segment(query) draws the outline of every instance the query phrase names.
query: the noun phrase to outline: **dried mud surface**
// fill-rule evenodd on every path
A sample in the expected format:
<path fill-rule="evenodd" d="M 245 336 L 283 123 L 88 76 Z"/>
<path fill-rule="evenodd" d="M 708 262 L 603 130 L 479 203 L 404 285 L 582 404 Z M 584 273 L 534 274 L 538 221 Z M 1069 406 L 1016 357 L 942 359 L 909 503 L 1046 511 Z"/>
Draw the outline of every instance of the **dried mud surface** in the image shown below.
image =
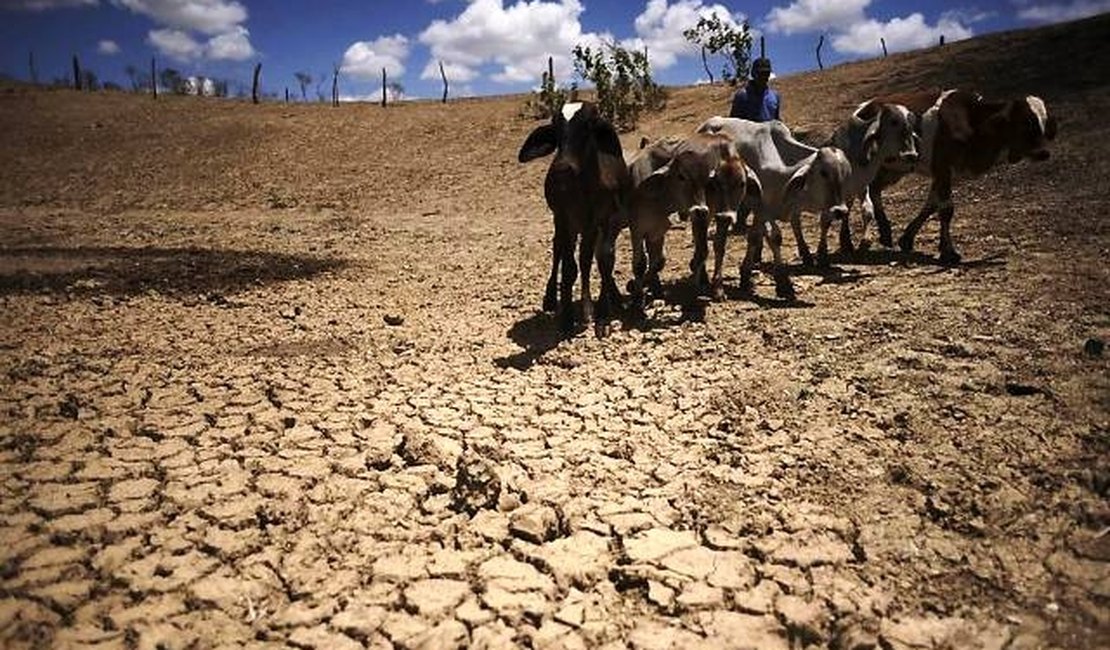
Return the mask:
<path fill-rule="evenodd" d="M 798 302 L 778 302 L 768 277 L 758 276 L 758 295 L 704 305 L 691 298 L 686 280 L 690 233 L 677 227 L 668 239 L 667 300 L 654 303 L 645 324 L 621 323 L 610 338 L 556 339 L 554 319 L 539 312 L 552 228 L 541 197 L 544 164 L 517 165 L 515 152 L 535 122 L 520 117 L 521 97 L 379 107 L 265 106 L 10 89 L 0 94 L 0 606 L 0 647 L 607 648 L 1094 648 L 1110 639 L 1110 372 L 1097 343 L 1110 337 L 1107 197 L 1110 88 L 1096 71 L 1107 69 L 1107 18 L 982 40 L 782 79 L 787 121 L 812 134 L 826 133 L 851 106 L 875 92 L 966 79 L 989 92 L 1039 91 L 1062 119 L 1051 162 L 1010 166 L 957 186 L 956 242 L 966 261 L 956 269 L 935 265 L 936 225 L 922 232 L 920 255 L 876 250 L 818 273 L 794 267 Z M 728 104 L 725 88 L 674 89 L 669 109 L 641 125 L 647 134 L 684 133 Z M 901 226 L 924 198 L 921 182 L 905 182 L 889 195 L 888 209 Z M 1040 56 L 1063 48 L 1078 64 L 1046 79 Z M 743 243 L 733 239 L 726 282 L 734 287 Z M 629 277 L 626 238 L 618 249 L 619 284 Z"/>

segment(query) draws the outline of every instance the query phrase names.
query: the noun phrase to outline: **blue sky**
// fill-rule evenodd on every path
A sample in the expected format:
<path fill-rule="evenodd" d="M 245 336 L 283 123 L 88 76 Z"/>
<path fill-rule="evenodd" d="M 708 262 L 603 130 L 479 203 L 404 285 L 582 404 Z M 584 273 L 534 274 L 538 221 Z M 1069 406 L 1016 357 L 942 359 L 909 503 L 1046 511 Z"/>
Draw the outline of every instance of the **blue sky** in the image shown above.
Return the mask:
<path fill-rule="evenodd" d="M 555 58 L 556 78 L 565 83 L 574 79 L 569 52 L 575 44 L 596 45 L 608 39 L 630 47 L 647 47 L 656 79 L 664 84 L 686 85 L 707 79 L 698 53 L 680 34 L 700 16 L 715 13 L 734 24 L 747 20 L 756 35 L 763 34 L 777 75 L 816 68 L 814 49 L 821 34 L 827 36 L 822 55 L 826 66 L 881 54 L 880 36 L 892 53 L 934 44 L 942 33 L 949 42 L 987 33 L 1059 22 L 1110 11 L 1110 0 L 755 0 L 744 2 L 704 2 L 700 0 L 191 0 L 0 0 L 0 74 L 29 79 L 29 54 L 33 52 L 40 81 L 68 75 L 73 53 L 102 80 L 127 85 L 126 65 L 148 70 L 152 55 L 161 67 L 172 67 L 185 74 L 228 79 L 232 89 L 248 87 L 254 63 L 262 62 L 262 86 L 266 92 L 301 94 L 294 73 L 303 72 L 328 82 L 318 87 L 315 81 L 307 88 L 310 100 L 320 91 L 329 95 L 332 65 L 341 65 L 340 90 L 345 99 L 380 97 L 382 67 L 412 97 L 438 97 L 442 91 L 438 62 L 443 61 L 454 96 L 524 92 L 536 86 L 549 54 Z M 715 76 L 721 65 L 712 61 Z"/>

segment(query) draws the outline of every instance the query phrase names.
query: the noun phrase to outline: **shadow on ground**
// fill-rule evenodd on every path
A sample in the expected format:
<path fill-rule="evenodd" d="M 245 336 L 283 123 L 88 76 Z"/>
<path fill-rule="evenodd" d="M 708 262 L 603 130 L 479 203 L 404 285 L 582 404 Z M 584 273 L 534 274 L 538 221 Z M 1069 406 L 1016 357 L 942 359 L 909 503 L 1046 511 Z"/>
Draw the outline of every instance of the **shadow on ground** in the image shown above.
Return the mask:
<path fill-rule="evenodd" d="M 192 295 L 215 293 L 230 293 L 277 282 L 309 278 L 346 266 L 344 260 L 265 252 L 191 248 L 65 247 L 0 248 L 0 295 L 35 293 L 62 293 L 80 295 L 134 295 L 153 290 L 167 294 Z"/>

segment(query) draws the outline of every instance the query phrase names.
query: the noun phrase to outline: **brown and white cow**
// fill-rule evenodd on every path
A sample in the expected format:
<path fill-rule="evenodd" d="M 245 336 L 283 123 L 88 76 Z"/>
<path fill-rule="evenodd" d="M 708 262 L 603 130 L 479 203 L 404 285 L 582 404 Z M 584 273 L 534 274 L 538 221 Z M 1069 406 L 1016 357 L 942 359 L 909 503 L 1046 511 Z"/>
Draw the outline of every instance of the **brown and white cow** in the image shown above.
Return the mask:
<path fill-rule="evenodd" d="M 1041 161 L 1049 159 L 1047 144 L 1056 137 L 1057 123 L 1041 98 L 1032 95 L 1007 101 L 992 101 L 972 92 L 957 89 L 893 95 L 872 100 L 881 103 L 899 103 L 920 115 L 919 129 L 922 140 L 921 157 L 912 171 L 931 178 L 932 182 L 925 205 L 907 226 L 899 241 L 902 251 L 913 251 L 916 234 L 928 218 L 938 212 L 940 220 L 940 261 L 946 264 L 957 264 L 961 259 L 953 244 L 950 231 L 953 214 L 952 185 L 954 177 L 982 175 L 1003 160 L 1012 163 L 1025 159 Z M 871 185 L 870 192 L 881 243 L 892 247 L 891 227 L 882 204 L 882 190 L 909 173 L 905 168 L 884 166 Z"/>
<path fill-rule="evenodd" d="M 703 291 L 708 283 L 705 264 L 708 253 L 708 223 L 710 215 L 714 216 L 718 233 L 727 231 L 735 221 L 737 207 L 743 202 L 750 187 L 757 187 L 758 182 L 740 157 L 731 138 L 722 134 L 694 134 L 684 139 L 668 137 L 646 145 L 628 162 L 634 188 L 630 203 L 630 226 L 633 257 L 633 279 L 630 285 L 634 307 L 642 313 L 645 298 L 644 291 L 645 283 L 656 296 L 661 292 L 659 274 L 665 263 L 664 246 L 665 236 L 671 225 L 670 214 L 675 213 L 691 222 L 695 249 L 690 265 L 695 287 Z"/>
<path fill-rule="evenodd" d="M 544 192 L 546 201 L 553 214 L 555 231 L 552 246 L 552 264 L 543 302 L 544 311 L 558 310 L 560 328 L 566 335 L 574 330 L 573 287 L 579 268 L 581 276 L 582 322 L 591 322 L 593 308 L 589 282 L 592 263 L 596 253 L 602 285 L 599 297 L 597 332 L 601 335 L 614 304 L 620 305 L 620 294 L 613 278 L 615 236 L 620 225 L 624 221 L 631 182 L 619 139 L 613 126 L 601 116 L 596 106 L 590 103 L 568 103 L 552 117 L 551 123 L 538 127 L 530 133 L 518 154 L 518 160 L 523 163 L 555 152 L 545 179 Z M 573 252 L 577 243 L 579 247 L 577 263 Z M 561 284 L 556 283 L 561 267 Z"/>

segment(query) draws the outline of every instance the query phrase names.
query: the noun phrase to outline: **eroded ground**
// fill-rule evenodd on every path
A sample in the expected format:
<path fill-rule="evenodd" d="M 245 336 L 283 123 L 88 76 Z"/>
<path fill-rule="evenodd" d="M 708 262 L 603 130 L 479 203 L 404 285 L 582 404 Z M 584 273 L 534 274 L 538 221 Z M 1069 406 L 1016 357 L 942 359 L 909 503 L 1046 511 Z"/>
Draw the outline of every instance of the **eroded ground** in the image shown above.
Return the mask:
<path fill-rule="evenodd" d="M 400 109 L 375 133 L 344 138 L 313 160 L 336 158 L 334 174 L 313 174 L 291 154 L 269 168 L 238 163 L 232 196 L 212 200 L 153 184 L 139 191 L 130 172 L 115 176 L 119 193 L 62 180 L 31 182 L 37 153 L 0 190 L 0 553 L 0 645 L 7 647 L 193 647 L 289 645 L 306 648 L 584 648 L 1094 648 L 1110 639 L 1109 366 L 1097 343 L 1109 338 L 1105 144 L 1092 151 L 1108 95 L 1100 90 L 1052 98 L 1064 120 L 1054 160 L 1040 167 L 1018 165 L 957 189 L 956 240 L 967 262 L 955 270 L 934 265 L 935 230 L 925 229 L 920 256 L 878 250 L 819 273 L 794 268 L 799 302 L 784 305 L 761 275 L 756 298 L 738 296 L 706 306 L 690 298 L 682 273 L 691 253 L 688 232 L 676 228 L 668 241 L 668 300 L 654 303 L 647 324 L 622 323 L 610 338 L 556 339 L 553 318 L 539 313 L 551 225 L 539 196 L 544 164 L 516 165 L 515 149 L 535 123 L 516 117 L 517 99 Z M 262 108 L 262 134 L 282 133 L 280 151 L 300 148 L 338 121 L 347 128 L 377 119 L 374 109 Z M 463 141 L 436 140 L 443 170 L 421 191 L 422 161 L 377 150 L 359 182 L 360 154 L 421 123 L 422 110 Z M 702 100 L 679 94 L 670 117 L 647 125 L 650 132 L 690 129 L 724 92 Z M 70 129 L 109 130 L 120 105 L 99 98 Z M 888 209 L 903 222 L 923 196 L 921 183 L 907 183 L 889 196 Z M 6 121 L 55 125 L 46 109 L 31 110 L 6 96 Z M 726 282 L 733 287 L 743 244 L 733 239 Z M 164 169 L 166 178 L 188 178 L 189 155 Z M 220 105 L 204 105 L 214 121 L 231 119 Z M 184 101 L 144 112 L 197 110 Z M 629 275 L 622 239 L 619 284 Z M 824 127 L 814 112 L 792 117 Z"/>

